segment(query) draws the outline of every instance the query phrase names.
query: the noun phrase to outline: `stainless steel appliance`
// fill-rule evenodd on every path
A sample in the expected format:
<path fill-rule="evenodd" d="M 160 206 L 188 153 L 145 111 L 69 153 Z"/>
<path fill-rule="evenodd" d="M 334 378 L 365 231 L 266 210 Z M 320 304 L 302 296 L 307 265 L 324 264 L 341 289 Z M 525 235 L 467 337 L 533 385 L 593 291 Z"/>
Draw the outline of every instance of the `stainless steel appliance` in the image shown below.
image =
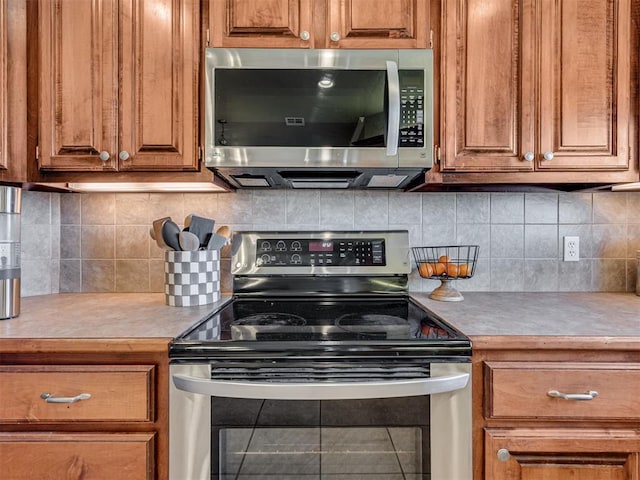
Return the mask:
<path fill-rule="evenodd" d="M 0 186 L 0 320 L 18 316 L 20 312 L 21 265 L 20 261 L 21 251 L 20 235 L 21 221 L 21 188 L 9 186 Z"/>
<path fill-rule="evenodd" d="M 205 163 L 224 184 L 236 188 L 371 188 L 406 189 L 424 182 L 424 172 L 433 165 L 433 63 L 432 50 L 261 49 L 229 49 L 213 48 L 206 50 Z"/>
<path fill-rule="evenodd" d="M 231 260 L 235 295 L 227 302 L 170 344 L 172 386 L 170 392 L 170 479 L 175 480 L 276 478 L 281 479 L 358 479 L 471 480 L 471 404 L 470 367 L 471 344 L 469 339 L 414 301 L 407 292 L 410 261 L 407 231 L 373 232 L 240 232 L 234 242 L 238 250 Z"/>

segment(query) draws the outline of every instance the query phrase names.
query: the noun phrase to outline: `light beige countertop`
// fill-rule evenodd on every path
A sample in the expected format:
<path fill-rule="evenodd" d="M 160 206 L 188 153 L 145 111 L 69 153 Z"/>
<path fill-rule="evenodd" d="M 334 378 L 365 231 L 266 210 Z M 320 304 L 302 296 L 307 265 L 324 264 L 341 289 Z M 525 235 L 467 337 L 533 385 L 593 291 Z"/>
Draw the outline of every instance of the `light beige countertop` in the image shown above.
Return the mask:
<path fill-rule="evenodd" d="M 0 339 L 99 339 L 122 338 L 157 338 L 172 339 L 192 325 L 206 316 L 215 308 L 227 299 L 211 304 L 192 307 L 177 307 L 167 306 L 164 301 L 164 294 L 155 293 L 151 294 L 127 293 L 120 294 L 100 293 L 84 293 L 82 294 L 65 294 L 25 297 L 21 299 L 21 314 L 13 319 L 0 320 Z"/>
<path fill-rule="evenodd" d="M 504 345 L 523 345 L 526 341 L 530 347 L 534 343 L 542 348 L 552 348 L 580 340 L 582 345 L 599 345 L 604 348 L 625 348 L 631 344 L 640 349 L 640 296 L 622 293 L 529 293 L 463 292 L 464 300 L 459 302 L 443 302 L 429 299 L 427 294 L 413 294 L 414 299 L 473 339 L 475 347 L 499 340 Z"/>
<path fill-rule="evenodd" d="M 473 339 L 475 345 L 492 337 L 517 337 L 517 342 L 527 337 L 543 337 L 556 342 L 559 337 L 583 337 L 597 343 L 640 344 L 640 297 L 632 294 L 606 293 L 525 293 L 465 292 L 463 302 L 442 302 L 429 299 L 428 294 L 416 293 L 412 295 L 417 301 Z M 114 347 L 116 339 L 161 339 L 165 343 L 208 315 L 213 309 L 225 302 L 227 297 L 216 303 L 194 307 L 172 307 L 164 304 L 164 294 L 133 294 L 86 293 L 26 297 L 22 299 L 21 314 L 16 318 L 0 321 L 0 344 L 13 340 L 13 347 L 25 339 L 44 341 L 48 339 L 105 339 Z"/>

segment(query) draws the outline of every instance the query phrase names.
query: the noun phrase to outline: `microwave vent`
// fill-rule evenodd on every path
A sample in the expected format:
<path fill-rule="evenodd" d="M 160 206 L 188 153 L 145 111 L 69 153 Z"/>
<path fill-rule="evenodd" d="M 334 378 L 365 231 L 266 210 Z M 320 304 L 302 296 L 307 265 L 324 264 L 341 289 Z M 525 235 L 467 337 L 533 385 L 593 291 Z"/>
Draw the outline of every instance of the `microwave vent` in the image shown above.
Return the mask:
<path fill-rule="evenodd" d="M 368 187 L 375 188 L 397 188 L 408 177 L 405 175 L 373 175 L 367 185 Z"/>
<path fill-rule="evenodd" d="M 305 125 L 305 121 L 304 117 L 285 117 L 285 125 L 289 127 L 304 127 Z"/>

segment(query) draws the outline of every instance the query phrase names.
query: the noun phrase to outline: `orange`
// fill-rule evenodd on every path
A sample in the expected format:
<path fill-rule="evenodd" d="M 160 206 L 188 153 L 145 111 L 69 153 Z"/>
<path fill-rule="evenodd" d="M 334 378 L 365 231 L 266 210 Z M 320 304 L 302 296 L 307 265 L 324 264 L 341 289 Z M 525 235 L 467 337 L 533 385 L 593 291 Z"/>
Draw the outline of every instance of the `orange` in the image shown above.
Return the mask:
<path fill-rule="evenodd" d="M 447 265 L 447 269 L 446 271 L 448 276 L 454 278 L 458 277 L 459 272 L 458 270 L 458 266 L 454 264 L 451 263 Z"/>
<path fill-rule="evenodd" d="M 445 263 L 443 263 L 439 262 L 435 264 L 435 271 L 436 275 L 443 275 L 446 271 L 446 267 Z"/>
<path fill-rule="evenodd" d="M 422 277 L 430 277 L 434 275 L 434 269 L 432 265 L 428 263 L 420 263 L 419 266 L 419 272 Z"/>
<path fill-rule="evenodd" d="M 460 264 L 458 268 L 458 272 L 459 276 L 464 277 L 470 276 L 471 270 L 468 264 Z"/>
<path fill-rule="evenodd" d="M 450 257 L 446 255 L 443 255 L 438 258 L 438 262 L 443 263 L 448 263 L 451 261 Z"/>

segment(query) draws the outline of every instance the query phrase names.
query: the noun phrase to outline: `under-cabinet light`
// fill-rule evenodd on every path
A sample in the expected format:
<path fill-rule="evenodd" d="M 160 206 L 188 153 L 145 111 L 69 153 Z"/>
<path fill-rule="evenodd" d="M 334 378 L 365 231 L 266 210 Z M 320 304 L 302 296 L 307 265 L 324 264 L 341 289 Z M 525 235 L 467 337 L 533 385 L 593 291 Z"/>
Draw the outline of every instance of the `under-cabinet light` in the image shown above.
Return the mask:
<path fill-rule="evenodd" d="M 630 183 L 614 185 L 611 188 L 612 191 L 619 191 L 623 192 L 628 191 L 640 191 L 640 182 L 636 182 L 634 183 Z"/>
<path fill-rule="evenodd" d="M 226 192 L 227 190 L 215 184 L 207 182 L 94 182 L 82 183 L 68 183 L 67 185 L 70 190 L 77 192 Z"/>

